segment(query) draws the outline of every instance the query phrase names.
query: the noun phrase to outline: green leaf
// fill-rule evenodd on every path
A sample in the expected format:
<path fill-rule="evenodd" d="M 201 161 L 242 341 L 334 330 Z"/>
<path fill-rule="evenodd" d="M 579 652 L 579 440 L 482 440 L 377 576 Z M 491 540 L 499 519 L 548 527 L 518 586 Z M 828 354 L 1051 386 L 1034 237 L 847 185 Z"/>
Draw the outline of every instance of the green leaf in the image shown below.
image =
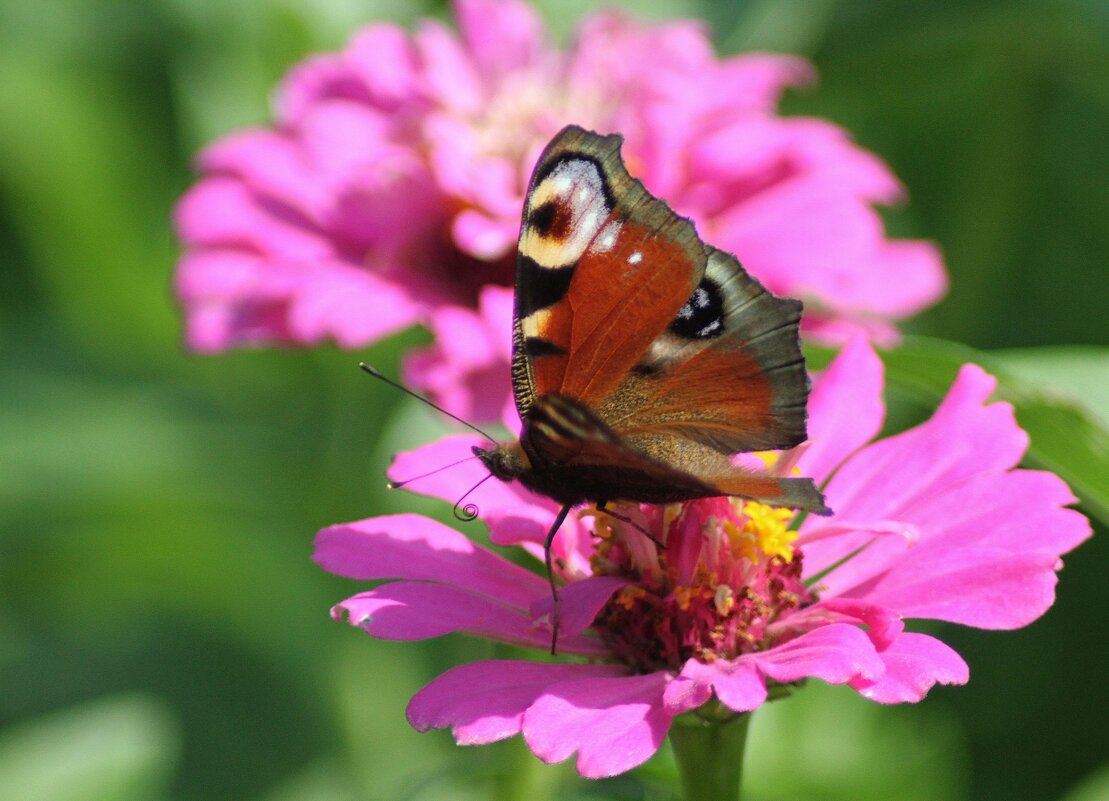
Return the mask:
<path fill-rule="evenodd" d="M 1076 372 L 1083 366 L 1096 364 L 1098 372 L 1104 372 L 1109 349 L 1079 347 L 1059 361 L 1055 361 L 1066 348 L 1051 348 L 1053 355 L 1038 359 L 1022 358 L 1013 351 L 988 353 L 955 342 L 921 337 L 907 337 L 898 348 L 880 353 L 886 368 L 886 384 L 934 407 L 945 396 L 960 367 L 967 363 L 977 363 L 999 379 L 997 397 L 1013 404 L 1018 422 L 1030 436 L 1030 444 L 1025 460 L 1030 465 L 1051 470 L 1067 481 L 1088 512 L 1109 523 L 1109 434 L 1104 423 L 1077 397 L 1072 388 L 1082 383 L 1060 378 L 1069 372 L 1064 365 L 1071 364 Z M 818 369 L 832 360 L 832 350 L 810 347 L 806 349 L 811 366 Z M 1040 381 L 1025 380 L 1042 376 Z"/>
<path fill-rule="evenodd" d="M 1109 797 L 1109 764 L 1097 770 L 1081 782 L 1066 795 L 1063 801 L 1103 801 Z"/>

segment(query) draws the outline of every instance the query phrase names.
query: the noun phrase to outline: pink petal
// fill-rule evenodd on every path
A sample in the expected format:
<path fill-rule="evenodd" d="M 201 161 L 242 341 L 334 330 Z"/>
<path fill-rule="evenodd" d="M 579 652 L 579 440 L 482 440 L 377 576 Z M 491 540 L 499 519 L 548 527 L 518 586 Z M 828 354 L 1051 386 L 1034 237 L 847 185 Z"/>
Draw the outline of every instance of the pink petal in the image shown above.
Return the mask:
<path fill-rule="evenodd" d="M 431 396 L 441 406 L 464 419 L 480 423 L 500 418 L 504 402 L 511 402 L 511 380 L 510 375 L 513 292 L 511 288 L 489 285 L 482 289 L 477 312 L 458 306 L 441 307 L 433 312 L 430 322 L 436 341 L 433 346 L 407 353 L 404 363 L 405 383 Z"/>
<path fill-rule="evenodd" d="M 923 634 L 904 633 L 890 646 L 879 654 L 885 666 L 885 673 L 877 680 L 858 679 L 849 683 L 865 697 L 880 703 L 916 702 L 922 699 L 934 684 L 965 684 L 969 678 L 969 670 L 966 664 L 956 652 L 939 640 Z"/>
<path fill-rule="evenodd" d="M 276 214 L 261 205 L 245 186 L 235 179 L 211 176 L 201 181 L 186 193 L 175 210 L 175 222 L 180 237 L 190 246 L 228 246 L 246 248 L 256 253 L 297 260 L 312 261 L 333 257 L 333 249 L 323 238 L 310 231 L 303 220 L 295 221 L 296 214 L 289 208 L 286 215 Z"/>
<path fill-rule="evenodd" d="M 196 304 L 185 311 L 184 340 L 190 350 L 201 353 L 219 353 L 243 341 L 236 330 L 231 316 L 226 309 L 204 304 Z"/>
<path fill-rule="evenodd" d="M 985 403 L 997 382 L 974 364 L 962 368 L 949 393 L 931 420 L 911 430 L 870 445 L 851 457 L 835 474 L 825 489 L 826 496 L 838 519 L 854 521 L 909 521 L 914 511 L 924 509 L 936 496 L 973 478 L 1009 469 L 1018 461 L 1027 444 L 1027 435 L 1016 425 L 1011 406 L 1005 403 Z M 833 593 L 852 587 L 883 570 L 902 557 L 908 544 L 888 537 L 875 541 L 872 535 L 861 534 L 811 542 L 806 548 L 806 569 L 810 574 L 818 572 L 866 546 L 866 551 L 855 555 L 822 582 Z M 921 538 L 926 539 L 933 533 L 919 527 Z"/>
<path fill-rule="evenodd" d="M 525 613 L 495 598 L 473 593 L 456 586 L 449 586 L 428 582 L 393 582 L 354 596 L 335 606 L 331 615 L 337 619 L 345 618 L 372 636 L 390 640 L 412 641 L 462 632 L 503 642 L 548 650 L 551 645 L 551 632 L 545 622 L 541 625 Z M 559 637 L 558 648 L 560 653 L 596 656 L 604 656 L 608 650 L 595 639 L 581 636 L 568 635 Z"/>
<path fill-rule="evenodd" d="M 497 351 L 502 360 L 510 360 L 512 353 L 512 338 L 511 333 L 514 310 L 514 289 L 489 285 L 482 289 L 479 300 L 480 313 L 487 326 L 496 337 Z"/>
<path fill-rule="evenodd" d="M 344 187 L 358 176 L 360 172 L 384 164 L 389 157 L 395 154 L 396 147 L 389 142 L 390 120 L 382 113 L 363 104 L 342 99 L 317 103 L 305 113 L 298 125 L 298 144 L 313 167 L 333 187 Z"/>
<path fill-rule="evenodd" d="M 453 238 L 461 250 L 477 258 L 489 261 L 501 258 L 507 253 L 515 249 L 519 226 L 505 220 L 493 217 L 475 210 L 466 210 L 456 216 L 452 228 Z"/>
<path fill-rule="evenodd" d="M 405 384 L 429 397 L 441 407 L 463 419 L 481 425 L 500 418 L 503 407 L 503 401 L 511 397 L 511 385 L 508 362 L 468 367 L 446 358 L 435 345 L 431 347 L 407 351 L 403 360 L 402 373 Z"/>
<path fill-rule="evenodd" d="M 1089 521 L 1079 513 L 1061 506 L 1075 501 L 1065 483 L 1050 473 L 1020 470 L 977 477 L 940 493 L 904 515 L 907 522 L 928 535 L 867 582 L 868 572 L 855 572 L 860 585 L 843 591 L 895 608 L 905 616 L 937 618 L 987 628 L 1007 629 L 1023 626 L 1042 615 L 1053 603 L 1058 557 L 1091 536 Z M 835 571 L 844 579 L 853 578 L 848 571 Z"/>
<path fill-rule="evenodd" d="M 437 309 L 430 321 L 443 359 L 457 365 L 458 369 L 471 369 L 478 368 L 494 363 L 500 363 L 489 342 L 490 333 L 483 319 L 476 312 L 463 307 L 450 306 Z"/>
<path fill-rule="evenodd" d="M 271 267 L 272 262 L 244 250 L 215 248 L 190 252 L 181 258 L 175 280 L 175 288 L 181 298 L 188 302 L 205 300 L 236 301 L 256 292 L 264 298 L 284 298 L 294 290 L 298 283 L 293 272 Z"/>
<path fill-rule="evenodd" d="M 781 683 L 788 683 L 811 677 L 820 679 L 833 684 L 842 684 L 859 677 L 873 679 L 880 677 L 884 669 L 882 662 L 865 632 L 852 625 L 835 623 L 811 631 L 772 649 L 743 656 L 739 660 L 755 662 L 763 674 Z"/>
<path fill-rule="evenodd" d="M 480 114 L 481 106 L 485 99 L 482 83 L 471 55 L 453 33 L 437 21 L 421 20 L 414 35 L 415 43 L 423 69 L 420 74 L 421 82 L 421 92 L 440 105 L 456 113 L 465 115 Z"/>
<path fill-rule="evenodd" d="M 784 89 L 793 86 L 802 86 L 814 82 L 816 78 L 815 70 L 808 62 L 799 58 L 761 53 L 748 53 L 725 61 L 720 68 L 720 77 L 726 77 L 725 84 L 737 101 L 741 101 L 754 110 L 773 111 Z"/>
<path fill-rule="evenodd" d="M 876 436 L 882 426 L 885 410 L 882 394 L 884 369 L 881 361 L 864 339 L 856 338 L 849 343 L 815 381 L 809 402 L 809 442 L 797 463 L 802 475 L 813 477 L 818 484 L 824 482 L 845 459 Z"/>
<path fill-rule="evenodd" d="M 505 74 L 528 67 L 535 63 L 544 50 L 544 28 L 540 16 L 530 5 L 512 0 L 456 0 L 454 8 L 459 28 L 466 46 L 479 66 L 488 73 L 495 75 Z"/>
<path fill-rule="evenodd" d="M 882 675 L 883 664 L 866 634 L 854 625 L 833 623 L 812 630 L 788 642 L 765 651 L 746 654 L 732 661 L 719 659 L 707 664 L 692 660 L 687 661 L 680 674 L 665 690 L 664 699 L 668 711 L 674 715 L 694 708 L 707 700 L 710 687 L 720 701 L 734 711 L 747 712 L 759 707 L 767 699 L 766 676 L 782 683 L 790 683 L 805 678 L 819 678 L 832 684 L 842 684 L 855 679 L 874 680 Z"/>
<path fill-rule="evenodd" d="M 413 697 L 407 706 L 407 716 L 411 725 L 419 731 L 450 727 L 459 745 L 478 745 L 506 739 L 520 732 L 525 711 L 548 686 L 564 681 L 589 677 L 607 677 L 619 675 L 624 668 L 612 665 L 545 664 L 536 662 L 491 660 L 468 664 L 451 669 L 428 684 Z"/>
<path fill-rule="evenodd" d="M 1055 474 L 1041 471 L 1014 470 L 1006 472 L 980 476 L 951 488 L 904 516 L 918 528 L 936 532 L 929 542 L 929 548 L 945 549 L 963 544 L 978 544 L 1001 548 L 1015 553 L 1036 552 L 1057 555 L 1068 552 L 1090 536 L 1090 522 L 1078 512 L 1064 507 L 1077 502 L 1066 483 Z M 929 551 L 919 547 L 912 556 L 923 558 Z"/>
<path fill-rule="evenodd" d="M 458 587 L 425 582 L 392 582 L 352 597 L 333 607 L 332 614 L 335 619 L 347 619 L 351 625 L 358 626 L 372 636 L 384 639 L 408 641 L 430 638 L 461 631 L 502 641 L 541 647 L 544 640 L 549 646 L 550 637 L 531 628 L 530 618 L 519 609 L 497 601 L 490 597 L 472 593 Z"/>
<path fill-rule="evenodd" d="M 628 584 L 627 580 L 611 576 L 598 576 L 570 582 L 559 590 L 559 625 L 562 635 L 572 635 L 581 633 L 592 624 L 598 613 L 602 610 L 614 593 Z M 533 619 L 538 621 L 549 619 L 554 607 L 554 600 L 549 594 L 533 602 L 530 612 Z"/>
<path fill-rule="evenodd" d="M 896 610 L 906 618 L 924 618 L 941 620 L 990 629 L 1012 629 L 1024 626 L 1041 616 L 1053 604 L 1059 559 L 1053 555 L 1038 553 L 1016 554 L 995 548 L 972 545 L 951 549 L 947 559 L 906 559 L 873 581 L 850 590 L 851 594 Z"/>
<path fill-rule="evenodd" d="M 848 133 L 839 126 L 822 119 L 789 117 L 772 121 L 781 128 L 779 138 L 784 141 L 798 174 L 806 179 L 817 179 L 836 187 L 847 195 L 873 203 L 894 203 L 903 199 L 904 190 L 887 165 L 871 153 L 860 148 L 852 142 Z"/>
<path fill-rule="evenodd" d="M 478 132 L 458 118 L 439 113 L 430 115 L 424 125 L 428 162 L 435 180 L 444 193 L 454 197 L 457 203 L 480 207 L 495 217 L 501 214 L 503 228 L 518 227 L 521 201 L 516 164 L 502 156 L 489 154 Z M 456 244 L 465 244 L 460 240 L 456 240 Z"/>
<path fill-rule="evenodd" d="M 388 24 L 375 24 L 355 33 L 344 55 L 344 62 L 365 87 L 377 106 L 391 109 L 413 99 L 418 86 L 418 67 L 416 53 L 407 32 L 399 26 Z"/>
<path fill-rule="evenodd" d="M 465 501 L 478 507 L 480 518 L 490 527 L 494 544 L 511 545 L 523 540 L 541 542 L 554 519 L 558 506 L 552 501 L 540 498 L 525 490 L 517 483 L 502 482 L 489 476 L 487 469 L 470 451 L 475 446 L 489 448 L 492 444 L 470 434 L 459 434 L 445 437 L 416 449 L 397 454 L 388 471 L 391 480 L 404 482 L 433 470 L 447 467 L 434 475 L 406 484 L 406 489 L 443 500 L 453 504 L 469 492 Z"/>
<path fill-rule="evenodd" d="M 321 529 L 316 538 L 313 560 L 327 571 L 346 577 L 364 580 L 400 578 L 445 582 L 487 596 L 497 598 L 522 610 L 527 609 L 532 601 L 549 591 L 543 578 L 477 546 L 457 531 L 420 515 L 402 514 L 368 519 Z"/>
<path fill-rule="evenodd" d="M 488 448 L 491 444 L 471 435 L 453 435 L 407 452 L 397 454 L 388 474 L 393 481 L 404 481 L 448 465 L 454 465 L 425 479 L 414 481 L 405 488 L 454 503 L 469 492 L 464 502 L 477 506 L 480 518 L 489 528 L 491 541 L 496 545 L 507 546 L 543 542 L 559 508 L 555 502 L 531 493 L 516 482 L 505 483 L 489 477 L 489 473 L 469 449 L 475 445 Z M 566 557 L 579 550 L 579 542 L 585 535 L 584 529 L 575 516 L 567 519 L 555 540 L 553 551 L 557 556 Z"/>
<path fill-rule="evenodd" d="M 475 434 L 461 433 L 446 436 L 412 450 L 396 453 L 388 470 L 388 476 L 391 481 L 404 483 L 406 489 L 453 503 L 480 480 L 490 475 L 472 451 L 473 447 L 490 448 L 495 444 Z M 489 481 L 477 490 L 484 501 L 506 500 L 507 484 L 497 481 Z M 433 470 L 440 471 L 426 478 L 415 478 Z"/>
<path fill-rule="evenodd" d="M 662 697 L 667 678 L 665 672 L 646 675 L 614 678 L 590 678 L 567 681 L 548 687 L 524 714 L 523 731 L 525 741 L 538 757 L 548 763 L 561 762 L 578 751 L 577 770 L 585 778 L 600 778 L 617 775 L 643 763 L 657 751 L 669 730 L 672 718 L 662 707 Z"/>
<path fill-rule="evenodd" d="M 406 292 L 395 285 L 367 271 L 333 263 L 329 265 L 317 264 L 316 274 L 304 283 L 288 311 L 288 327 L 298 341 L 305 343 L 317 342 L 330 335 L 340 347 L 349 348 L 364 346 L 413 324 L 423 317 L 423 308 L 412 301 Z"/>
<path fill-rule="evenodd" d="M 802 337 L 811 341 L 831 346 L 843 345 L 858 337 L 864 337 L 879 347 L 892 348 L 899 344 L 901 340 L 900 332 L 895 325 L 888 321 L 873 317 L 855 316 L 848 312 L 826 312 L 823 317 L 819 308 L 806 313 L 801 325 Z"/>
<path fill-rule="evenodd" d="M 1017 425 L 1009 403 L 986 403 L 997 381 L 976 365 L 964 365 L 941 405 L 928 422 L 897 436 L 876 443 L 851 460 L 829 486 L 829 493 L 835 489 L 834 484 L 843 484 L 844 501 L 842 513 L 856 519 L 879 516 L 893 518 L 894 514 L 875 514 L 873 510 L 891 510 L 977 475 L 1009 469 L 1017 463 L 1027 447 L 1028 437 Z"/>
<path fill-rule="evenodd" d="M 850 622 L 865 626 L 869 637 L 875 648 L 881 651 L 886 648 L 904 632 L 904 625 L 900 615 L 885 606 L 868 601 L 846 598 L 831 598 L 822 600 L 784 619 L 780 625 L 783 629 L 791 627 L 809 627 L 816 623 Z M 771 630 L 776 631 L 777 627 L 772 625 Z"/>
<path fill-rule="evenodd" d="M 325 188 L 304 158 L 304 154 L 290 137 L 284 134 L 267 130 L 247 129 L 219 140 L 203 152 L 198 159 L 198 166 L 205 172 L 233 174 L 260 193 L 297 208 L 314 219 L 319 219 L 327 204 Z"/>
<path fill-rule="evenodd" d="M 867 262 L 873 279 L 857 282 L 851 295 L 842 298 L 842 303 L 879 315 L 898 318 L 910 316 L 935 303 L 947 292 L 948 280 L 940 251 L 933 243 L 925 241 L 889 241 L 878 249 Z M 891 280 L 880 280 L 879 276 L 885 276 Z"/>
<path fill-rule="evenodd" d="M 721 233 L 718 244 L 740 254 L 753 273 L 769 282 L 777 291 L 819 297 L 826 303 L 835 300 L 843 290 L 849 291 L 863 273 L 861 260 L 884 238 L 880 219 L 869 205 L 845 195 L 836 184 L 813 180 L 796 179 L 759 193 L 741 205 L 717 217 L 715 224 Z"/>
<path fill-rule="evenodd" d="M 687 661 L 678 677 L 667 686 L 664 695 L 665 706 L 671 714 L 677 715 L 701 706 L 714 694 L 720 702 L 734 711 L 743 712 L 754 710 L 765 702 L 768 694 L 765 680 L 755 661 L 741 658 L 733 661 L 719 659 L 709 664 L 692 659 Z"/>

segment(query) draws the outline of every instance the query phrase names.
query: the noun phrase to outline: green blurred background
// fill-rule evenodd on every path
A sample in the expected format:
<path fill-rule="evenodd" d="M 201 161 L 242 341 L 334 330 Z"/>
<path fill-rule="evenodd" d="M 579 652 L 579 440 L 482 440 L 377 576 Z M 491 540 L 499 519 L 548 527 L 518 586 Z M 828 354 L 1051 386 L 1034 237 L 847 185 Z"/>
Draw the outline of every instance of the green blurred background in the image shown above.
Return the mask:
<path fill-rule="evenodd" d="M 447 665 L 507 652 L 460 636 L 418 645 L 376 642 L 327 618 L 328 607 L 356 589 L 309 562 L 312 536 L 323 525 L 389 511 L 436 507 L 381 491 L 389 452 L 433 436 L 438 423 L 353 369 L 361 353 L 313 350 L 235 352 L 215 359 L 184 354 L 169 284 L 176 251 L 167 222 L 170 206 L 191 180 L 189 161 L 201 145 L 237 127 L 268 120 L 267 99 L 283 70 L 308 52 L 336 48 L 362 22 L 445 14 L 442 4 L 365 0 L 70 0 L 0 0 L 0 783 L 0 799 L 59 801 L 548 798 L 673 798 L 673 766 L 666 749 L 642 771 L 606 783 L 577 781 L 570 766 L 540 766 L 516 742 L 480 749 L 457 749 L 444 732 L 418 736 L 403 720 L 408 696 Z M 1109 418 L 1107 344 L 1109 224 L 1109 6 L 1100 0 L 1020 2 L 644 2 L 630 4 L 644 16 L 698 16 L 709 22 L 721 52 L 768 49 L 804 54 L 820 69 L 819 87 L 787 97 L 785 111 L 831 117 L 887 160 L 910 189 L 911 203 L 886 216 L 893 233 L 939 240 L 953 277 L 950 299 L 912 323 L 909 330 L 985 347 L 1014 371 Z M 937 689 L 921 705 L 880 708 L 841 688 L 816 686 L 756 714 L 745 782 L 751 799 L 1109 799 L 1105 536 L 1067 557 L 1057 604 L 1043 620 L 1017 633 L 942 630 L 972 666 L 969 686 Z M 565 36 L 589 2 L 541 3 L 557 35 Z M 394 372 L 399 350 L 427 338 L 413 331 L 372 350 L 374 360 Z M 1086 479 L 1109 489 L 1109 475 Z"/>

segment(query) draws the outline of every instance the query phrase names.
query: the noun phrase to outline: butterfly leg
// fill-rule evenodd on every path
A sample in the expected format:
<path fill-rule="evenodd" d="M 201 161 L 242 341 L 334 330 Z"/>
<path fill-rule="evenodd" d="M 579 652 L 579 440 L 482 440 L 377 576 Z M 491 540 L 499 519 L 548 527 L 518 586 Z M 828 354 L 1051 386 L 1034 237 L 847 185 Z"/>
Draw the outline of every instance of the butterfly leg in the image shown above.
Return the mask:
<path fill-rule="evenodd" d="M 608 500 L 597 502 L 595 507 L 597 511 L 627 524 L 631 526 L 643 534 L 655 544 L 660 549 L 665 550 L 667 546 L 635 521 L 628 517 L 619 513 L 612 511 L 607 508 Z"/>
<path fill-rule="evenodd" d="M 551 654 L 555 656 L 559 629 L 559 597 L 557 587 L 554 579 L 551 548 L 556 534 L 565 520 L 572 506 L 567 504 L 561 507 L 546 537 L 544 544 L 545 564 L 553 601 Z"/>

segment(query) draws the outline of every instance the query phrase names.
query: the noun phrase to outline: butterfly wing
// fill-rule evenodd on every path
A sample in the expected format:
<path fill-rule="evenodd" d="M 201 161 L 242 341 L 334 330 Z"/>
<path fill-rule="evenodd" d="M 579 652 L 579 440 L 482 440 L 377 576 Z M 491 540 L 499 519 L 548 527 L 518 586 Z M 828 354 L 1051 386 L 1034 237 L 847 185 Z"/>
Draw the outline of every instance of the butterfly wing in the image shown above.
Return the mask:
<path fill-rule="evenodd" d="M 738 470 L 725 457 L 735 452 L 792 447 L 804 440 L 808 383 L 798 339 L 801 303 L 772 296 L 729 255 L 702 243 L 692 226 L 630 176 L 619 155 L 619 136 L 602 136 L 571 126 L 555 137 L 540 157 L 527 194 L 519 243 L 513 371 L 517 405 L 526 427 L 522 438 L 535 470 L 546 470 L 542 492 L 556 498 L 559 485 L 592 499 L 617 498 L 665 503 L 675 491 L 687 498 L 735 493 L 810 510 L 824 510 L 822 498 L 810 481 L 768 478 Z M 609 433 L 604 436 L 553 436 L 527 421 L 546 395 L 558 395 L 585 411 Z"/>
<path fill-rule="evenodd" d="M 627 173 L 620 157 L 621 136 L 601 136 L 570 125 L 554 138 L 538 160 L 525 202 L 518 253 L 514 339 L 513 378 L 518 409 L 524 418 L 539 395 L 555 392 L 588 402 L 608 395 L 677 314 L 704 272 L 705 254 L 691 223 L 675 214 Z"/>
<path fill-rule="evenodd" d="M 806 439 L 806 405 L 810 386 L 799 342 L 800 302 L 772 295 L 745 271 L 733 256 L 706 245 L 707 267 L 696 290 L 674 320 L 650 345 L 641 358 L 596 411 L 620 436 L 673 435 L 688 438 L 724 453 L 791 448 Z"/>
<path fill-rule="evenodd" d="M 522 445 L 530 463 L 530 470 L 519 479 L 533 490 L 565 503 L 614 499 L 656 503 L 667 503 L 724 495 L 737 495 L 776 505 L 804 509 L 825 515 L 828 511 L 810 479 L 767 476 L 735 466 L 723 454 L 707 446 L 677 436 L 665 435 L 624 439 L 609 428 L 586 407 L 565 396 L 545 395 L 537 399 L 526 421 Z"/>

